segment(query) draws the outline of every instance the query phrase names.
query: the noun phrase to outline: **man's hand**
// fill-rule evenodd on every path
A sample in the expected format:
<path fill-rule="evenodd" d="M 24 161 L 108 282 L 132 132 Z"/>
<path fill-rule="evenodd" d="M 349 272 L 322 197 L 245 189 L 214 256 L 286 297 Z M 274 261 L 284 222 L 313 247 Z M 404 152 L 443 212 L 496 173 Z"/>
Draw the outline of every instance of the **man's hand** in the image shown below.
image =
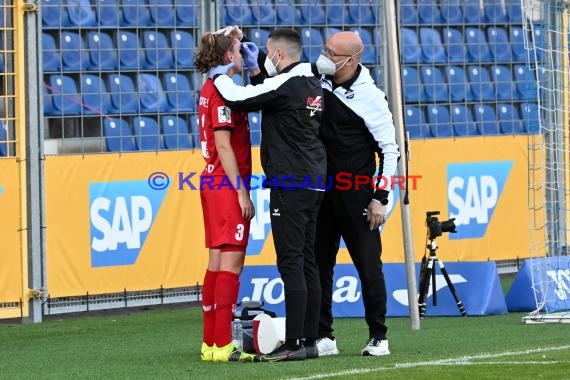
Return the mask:
<path fill-rule="evenodd" d="M 377 200 L 374 199 L 370 201 L 367 210 L 367 221 L 369 222 L 369 226 L 371 231 L 385 223 L 387 216 L 387 206 L 383 205 Z"/>
<path fill-rule="evenodd" d="M 231 35 L 241 41 L 243 37 L 243 33 L 240 28 L 236 25 L 232 25 L 234 26 L 228 26 L 224 28 L 222 28 L 212 33 L 212 34 L 216 35 L 220 35 L 227 36 Z"/>
<path fill-rule="evenodd" d="M 208 77 L 212 80 L 216 75 L 220 74 L 221 75 L 227 75 L 228 71 L 236 64 L 233 62 L 228 63 L 230 64 L 224 65 L 220 65 L 213 67 L 210 69 Z"/>
<path fill-rule="evenodd" d="M 253 204 L 249 195 L 246 191 L 242 191 L 238 192 L 238 200 L 242 213 L 242 217 L 248 221 L 250 221 L 255 215 L 255 210 Z"/>
<path fill-rule="evenodd" d="M 251 42 L 242 42 L 241 45 L 241 49 L 243 53 L 243 58 L 245 64 L 243 68 L 247 70 L 255 70 L 259 68 L 258 61 L 259 48 L 255 44 Z"/>

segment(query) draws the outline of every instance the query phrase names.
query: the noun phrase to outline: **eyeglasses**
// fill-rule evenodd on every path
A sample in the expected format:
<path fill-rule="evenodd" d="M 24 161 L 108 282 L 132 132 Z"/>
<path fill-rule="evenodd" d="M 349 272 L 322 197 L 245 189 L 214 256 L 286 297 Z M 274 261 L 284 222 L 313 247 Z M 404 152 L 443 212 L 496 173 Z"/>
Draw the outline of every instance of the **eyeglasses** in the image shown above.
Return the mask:
<path fill-rule="evenodd" d="M 322 54 L 330 57 L 339 56 L 348 57 L 353 56 L 350 54 L 339 54 L 335 53 L 332 49 L 330 49 L 325 46 L 322 50 Z"/>

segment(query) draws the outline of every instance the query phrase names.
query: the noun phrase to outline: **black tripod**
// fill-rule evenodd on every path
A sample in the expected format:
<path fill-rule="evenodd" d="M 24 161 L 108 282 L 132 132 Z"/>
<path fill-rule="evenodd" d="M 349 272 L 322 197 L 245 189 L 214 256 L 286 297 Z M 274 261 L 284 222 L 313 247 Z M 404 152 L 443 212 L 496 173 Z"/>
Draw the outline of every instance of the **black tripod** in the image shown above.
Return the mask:
<path fill-rule="evenodd" d="M 434 238 L 431 238 L 427 248 L 429 248 L 429 258 L 423 257 L 420 274 L 420 291 L 418 301 L 419 311 L 419 315 L 422 319 L 425 314 L 427 306 L 427 297 L 430 281 L 432 282 L 433 302 L 434 307 L 437 305 L 436 280 L 435 269 L 435 262 L 437 262 L 450 290 L 458 308 L 462 316 L 467 316 L 464 306 L 459 298 L 446 270 L 443 262 L 437 258 L 436 254 L 437 246 Z"/>

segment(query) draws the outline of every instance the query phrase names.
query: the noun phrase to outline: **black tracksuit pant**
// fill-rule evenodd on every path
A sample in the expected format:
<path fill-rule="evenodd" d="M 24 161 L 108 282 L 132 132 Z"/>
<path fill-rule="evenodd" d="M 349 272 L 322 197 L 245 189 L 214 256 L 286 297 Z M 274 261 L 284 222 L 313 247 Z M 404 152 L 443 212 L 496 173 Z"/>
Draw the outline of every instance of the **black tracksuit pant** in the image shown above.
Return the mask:
<path fill-rule="evenodd" d="M 343 191 L 332 189 L 326 192 L 318 216 L 316 244 L 315 248 L 322 291 L 321 307 L 319 327 L 319 337 L 333 337 L 332 295 L 334 266 L 339 247 L 341 235 L 344 240 L 350 255 L 360 278 L 366 321 L 369 327 L 369 338 L 386 339 L 387 328 L 385 322 L 387 296 L 381 258 L 381 242 L 378 228 L 370 231 L 365 212 L 370 201 L 370 193 L 364 190 L 351 190 Z"/>
<path fill-rule="evenodd" d="M 270 210 L 272 231 L 277 258 L 277 266 L 284 284 L 285 307 L 286 313 L 286 339 L 316 339 L 318 330 L 321 295 L 321 290 L 314 250 L 317 216 L 324 192 L 304 189 L 295 190 L 271 189 L 270 198 Z"/>

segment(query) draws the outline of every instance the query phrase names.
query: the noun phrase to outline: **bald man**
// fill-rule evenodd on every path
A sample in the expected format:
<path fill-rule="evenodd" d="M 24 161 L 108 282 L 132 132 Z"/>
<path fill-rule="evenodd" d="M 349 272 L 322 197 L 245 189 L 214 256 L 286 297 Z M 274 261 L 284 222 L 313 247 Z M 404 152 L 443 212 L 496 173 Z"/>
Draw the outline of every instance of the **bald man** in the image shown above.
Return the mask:
<path fill-rule="evenodd" d="M 322 53 L 313 68 L 314 73 L 321 76 L 325 107 L 320 128 L 320 138 L 325 145 L 327 156 L 327 175 L 333 177 L 333 186 L 325 192 L 318 217 L 315 249 L 322 291 L 318 346 L 319 356 L 336 355 L 338 351 L 333 331 L 332 296 L 333 272 L 341 237 L 343 238 L 360 278 L 366 319 L 369 329 L 368 343 L 360 353 L 364 356 L 381 356 L 389 354 L 385 320 L 387 298 L 381 258 L 382 249 L 379 228 L 386 220 L 389 188 L 378 184 L 374 187 L 372 179 L 376 174 L 389 178 L 395 174 L 399 152 L 395 137 L 395 130 L 385 94 L 376 86 L 367 69 L 359 62 L 363 49 L 363 44 L 358 34 L 346 31 L 331 35 L 327 40 Z M 342 186 L 334 182 L 338 173 L 349 173 L 351 181 L 357 176 L 366 176 L 371 179 L 366 185 L 352 183 L 348 190 L 343 176 Z"/>

